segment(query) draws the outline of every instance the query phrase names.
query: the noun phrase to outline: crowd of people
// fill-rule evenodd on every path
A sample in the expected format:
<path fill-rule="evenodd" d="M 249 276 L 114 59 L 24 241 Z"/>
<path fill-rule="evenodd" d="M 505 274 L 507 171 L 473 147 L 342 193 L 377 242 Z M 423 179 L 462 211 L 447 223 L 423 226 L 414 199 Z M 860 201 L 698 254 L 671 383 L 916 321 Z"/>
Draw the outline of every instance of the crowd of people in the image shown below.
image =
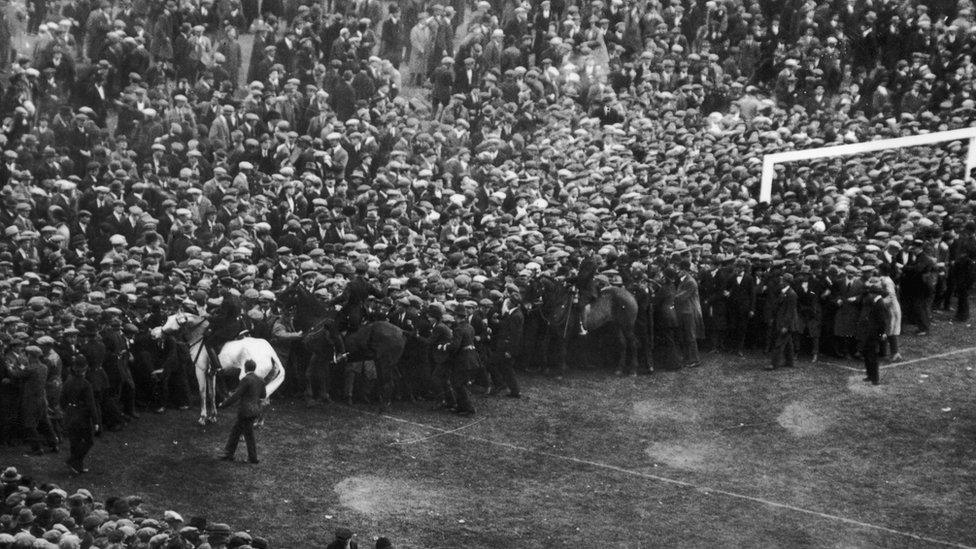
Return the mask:
<path fill-rule="evenodd" d="M 337 317 L 343 332 L 380 316 L 403 328 L 409 338 L 397 375 L 402 397 L 427 398 L 465 415 L 475 412 L 466 388 L 472 378 L 492 394 L 520 397 L 516 371 L 567 367 L 558 353 L 547 353 L 547 325 L 531 288 L 542 276 L 576 287 L 582 302 L 609 286 L 625 287 L 637 298 L 637 356 L 626 362 L 627 373 L 700 365 L 699 345 L 722 353 L 767 350 L 771 367 L 790 366 L 798 356 L 864 357 L 872 383 L 879 353 L 899 360 L 898 338 L 904 323 L 928 334 L 933 310 L 955 307 L 954 319 L 968 324 L 976 245 L 972 200 L 976 195 L 961 142 L 778 165 L 771 202 L 757 201 L 763 154 L 967 127 L 976 113 L 972 92 L 976 30 L 969 2 L 698 0 L 488 2 L 237 0 L 152 2 L 143 0 L 4 0 L 0 16 L 0 61 L 7 69 L 0 102 L 0 275 L 4 369 L 0 392 L 0 439 L 44 453 L 71 439 L 70 467 L 83 473 L 83 457 L 98 429 L 119 430 L 145 410 L 189 407 L 192 364 L 184 340 L 152 331 L 179 309 L 209 316 L 215 346 L 244 332 L 271 340 L 288 371 L 285 392 L 320 400 L 356 398 L 356 376 L 375 377 L 367 368 L 314 357 L 302 339 L 324 318 Z"/>
<path fill-rule="evenodd" d="M 0 503 L 0 548 L 80 549 L 86 547 L 192 549 L 266 549 L 270 547 L 268 540 L 244 531 L 234 531 L 227 523 L 211 522 L 203 517 L 192 517 L 185 521 L 179 512 L 167 510 L 158 518 L 153 518 L 143 505 L 143 499 L 137 496 L 96 498 L 90 490 L 81 487 L 71 494 L 54 483 L 44 483 L 20 474 L 15 467 L 6 467 L 0 477 L 3 499 Z"/>

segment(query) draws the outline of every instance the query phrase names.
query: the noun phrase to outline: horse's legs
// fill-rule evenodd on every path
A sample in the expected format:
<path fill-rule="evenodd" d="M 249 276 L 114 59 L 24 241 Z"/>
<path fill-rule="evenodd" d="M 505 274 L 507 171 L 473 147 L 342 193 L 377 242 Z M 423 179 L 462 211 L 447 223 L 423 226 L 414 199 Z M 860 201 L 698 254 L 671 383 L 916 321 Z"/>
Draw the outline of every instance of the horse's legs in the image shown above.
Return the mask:
<path fill-rule="evenodd" d="M 217 378 L 216 374 L 208 375 L 209 387 L 209 393 L 208 404 L 210 408 L 209 413 L 208 421 L 212 423 L 217 423 L 217 417 L 216 395 L 217 391 Z"/>
<path fill-rule="evenodd" d="M 395 363 L 377 360 L 375 364 L 376 370 L 376 377 L 375 381 L 379 407 L 381 412 L 387 412 L 392 402 L 394 387 L 394 381 L 392 371 Z"/>
<path fill-rule="evenodd" d="M 634 334 L 633 329 L 628 329 L 624 328 L 622 332 L 625 339 L 626 350 L 625 354 L 627 362 L 627 366 L 628 370 L 631 375 L 636 375 L 637 369 L 640 365 L 637 359 L 637 351 L 638 347 L 635 334 Z"/>
<path fill-rule="evenodd" d="M 198 365 L 195 369 L 200 397 L 201 410 L 198 422 L 201 426 L 205 424 L 208 416 L 209 394 L 208 385 L 208 377 L 206 373 L 206 367 L 202 368 Z"/>
<path fill-rule="evenodd" d="M 567 355 L 568 339 L 567 337 L 560 335 L 556 335 L 553 339 L 555 340 L 557 357 L 556 355 L 558 370 L 557 375 L 557 379 L 561 379 L 568 369 L 566 359 Z"/>
<path fill-rule="evenodd" d="M 614 335 L 616 342 L 616 347 L 615 352 L 617 356 L 617 362 L 615 370 L 615 375 L 622 375 L 627 362 L 628 354 L 628 341 L 622 328 L 614 329 Z"/>
<path fill-rule="evenodd" d="M 539 358 L 543 374 L 548 375 L 550 371 L 550 347 L 553 343 L 550 330 L 547 326 L 544 330 L 540 331 L 539 346 L 539 351 L 540 355 Z"/>

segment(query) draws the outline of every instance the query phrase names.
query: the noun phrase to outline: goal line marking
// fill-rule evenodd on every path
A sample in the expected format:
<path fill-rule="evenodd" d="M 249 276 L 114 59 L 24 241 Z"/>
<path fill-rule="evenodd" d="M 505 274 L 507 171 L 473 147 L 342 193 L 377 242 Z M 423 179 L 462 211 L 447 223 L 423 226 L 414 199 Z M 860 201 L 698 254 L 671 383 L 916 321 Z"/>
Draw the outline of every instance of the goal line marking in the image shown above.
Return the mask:
<path fill-rule="evenodd" d="M 976 347 L 966 347 L 968 348 L 957 349 L 939 354 L 920 357 L 914 359 L 901 361 L 880 366 L 880 369 L 889 369 L 897 367 L 901 367 L 962 354 L 970 353 L 976 351 Z M 834 367 L 857 372 L 864 372 L 864 367 L 859 368 L 842 364 L 828 361 L 820 361 L 820 363 Z"/>

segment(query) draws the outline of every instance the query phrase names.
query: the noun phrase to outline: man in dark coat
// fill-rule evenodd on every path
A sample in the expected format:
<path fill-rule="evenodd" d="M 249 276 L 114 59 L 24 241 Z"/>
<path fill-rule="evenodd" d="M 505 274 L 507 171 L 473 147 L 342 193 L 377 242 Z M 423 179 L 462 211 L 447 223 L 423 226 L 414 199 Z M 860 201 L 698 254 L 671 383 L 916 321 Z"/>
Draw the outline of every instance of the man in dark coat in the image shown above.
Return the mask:
<path fill-rule="evenodd" d="M 400 12 L 399 7 L 395 4 L 390 6 L 389 11 L 389 17 L 383 22 L 380 37 L 380 56 L 381 58 L 390 60 L 394 68 L 399 68 L 402 61 L 406 34 L 403 21 L 399 18 Z"/>
<path fill-rule="evenodd" d="M 356 263 L 356 275 L 346 286 L 342 294 L 331 301 L 332 305 L 343 304 L 338 318 L 339 328 L 348 331 L 354 331 L 362 324 L 363 320 L 365 303 L 370 296 L 381 298 L 385 297 L 383 293 L 375 287 L 366 279 L 367 267 L 366 263 Z"/>
<path fill-rule="evenodd" d="M 728 337 L 727 348 L 742 357 L 746 333 L 750 318 L 755 315 L 757 291 L 755 283 L 755 278 L 749 271 L 747 260 L 741 259 L 735 262 L 732 275 L 727 279 L 723 294 L 726 299 L 728 320 Z"/>
<path fill-rule="evenodd" d="M 344 122 L 354 115 L 356 107 L 356 92 L 352 85 L 353 75 L 351 71 L 347 70 L 343 74 L 342 80 L 337 83 L 330 96 L 329 101 L 339 120 Z"/>
<path fill-rule="evenodd" d="M 233 461 L 240 438 L 243 434 L 245 440 L 248 456 L 248 463 L 254 464 L 259 463 L 256 447 L 256 441 L 253 428 L 255 420 L 259 417 L 262 406 L 262 400 L 266 398 L 265 381 L 255 374 L 256 363 L 250 359 L 245 362 L 244 367 L 246 374 L 233 394 L 220 404 L 217 408 L 226 408 L 240 401 L 238 410 L 237 419 L 226 444 L 224 454 L 219 457 L 223 461 Z"/>
<path fill-rule="evenodd" d="M 20 391 L 21 401 L 20 418 L 27 441 L 31 447 L 31 455 L 43 455 L 42 442 L 53 452 L 58 452 L 57 439 L 51 425 L 47 411 L 46 387 L 48 374 L 47 367 L 41 359 L 43 351 L 37 346 L 32 345 L 26 347 L 24 354 L 16 353 L 8 356 L 22 357 L 25 359 L 6 364 L 10 378 L 20 380 Z"/>
<path fill-rule="evenodd" d="M 463 306 L 459 306 L 455 313 L 458 319 L 453 328 L 452 340 L 447 349 L 453 360 L 450 376 L 450 382 L 456 401 L 455 413 L 465 416 L 469 416 L 475 413 L 468 388 L 468 383 L 474 379 L 481 369 L 475 345 L 475 331 Z"/>
<path fill-rule="evenodd" d="M 822 318 L 821 297 L 825 290 L 819 280 L 813 277 L 810 268 L 802 268 L 797 274 L 794 290 L 797 295 L 797 314 L 798 318 L 797 333 L 798 337 L 808 337 L 811 343 L 811 362 L 817 363 L 819 352 Z"/>
<path fill-rule="evenodd" d="M 506 285 L 507 297 L 503 302 L 499 313 L 495 318 L 495 323 L 492 329 L 492 340 L 493 346 L 488 364 L 493 386 L 489 394 L 497 394 L 503 387 L 507 387 L 509 391 L 507 395 L 512 398 L 520 398 L 519 386 L 514 371 L 514 362 L 520 348 L 524 323 L 524 316 L 521 305 L 521 293 L 519 287 L 510 283 Z"/>
<path fill-rule="evenodd" d="M 874 277 L 868 280 L 862 300 L 858 322 L 858 332 L 866 373 L 864 380 L 876 385 L 880 384 L 878 357 L 886 336 L 886 331 L 888 324 L 888 311 L 883 299 L 884 289 L 880 278 Z"/>
<path fill-rule="evenodd" d="M 211 315 L 210 324 L 210 331 L 208 342 L 212 347 L 215 354 L 219 354 L 221 347 L 227 342 L 235 339 L 242 330 L 241 317 L 241 309 L 238 301 L 228 295 L 221 298 L 208 300 L 208 304 L 214 307 L 214 311 Z"/>
<path fill-rule="evenodd" d="M 635 323 L 635 339 L 637 359 L 631 363 L 635 368 L 630 374 L 636 375 L 638 369 L 645 373 L 653 373 L 653 360 L 652 356 L 654 333 L 654 317 L 651 288 L 645 272 L 641 266 L 641 271 L 635 274 L 629 288 L 637 303 L 637 315 Z"/>
<path fill-rule="evenodd" d="M 931 311 L 935 291 L 937 275 L 935 261 L 925 243 L 918 239 L 911 246 L 911 258 L 904 268 L 902 279 L 902 296 L 907 306 L 908 320 L 915 323 L 918 328 L 918 335 L 927 335 L 931 324 Z"/>
<path fill-rule="evenodd" d="M 88 378 L 92 386 L 100 415 L 109 430 L 117 430 L 121 428 L 123 421 L 117 406 L 111 396 L 109 381 L 103 366 L 106 359 L 106 348 L 95 323 L 84 323 L 81 330 L 82 341 L 80 345 L 80 351 L 84 356 L 88 366 Z"/>
<path fill-rule="evenodd" d="M 699 298 L 698 285 L 690 271 L 690 260 L 682 259 L 678 266 L 680 271 L 673 275 L 675 287 L 674 305 L 678 321 L 678 343 L 685 365 L 692 367 L 700 366 L 700 360 L 697 339 L 704 329 Z"/>
<path fill-rule="evenodd" d="M 440 398 L 439 409 L 455 409 L 455 399 L 450 381 L 450 355 L 448 348 L 453 339 L 453 334 L 447 320 L 453 322 L 453 316 L 445 313 L 439 306 L 432 305 L 427 308 L 426 315 L 432 325 L 430 336 L 426 341 L 430 349 L 432 366 L 432 375 L 435 379 L 436 392 Z"/>
<path fill-rule="evenodd" d="M 106 352 L 105 370 L 109 380 L 111 396 L 114 402 L 119 408 L 125 419 L 133 419 L 139 416 L 135 409 L 135 384 L 130 368 L 130 362 L 132 358 L 128 337 L 123 332 L 123 325 L 121 319 L 116 316 L 108 320 L 109 327 L 103 334 Z"/>
<path fill-rule="evenodd" d="M 66 463 L 74 474 L 81 474 L 88 471 L 84 467 L 84 460 L 94 443 L 94 434 L 99 431 L 100 416 L 91 384 L 86 380 L 87 366 L 82 357 L 80 360 L 73 362 L 68 378 L 62 388 L 61 399 L 61 406 L 64 412 L 65 431 L 70 444 L 70 456 Z"/>
<path fill-rule="evenodd" d="M 403 354 L 400 361 L 399 369 L 401 377 L 401 391 L 405 392 L 409 401 L 427 395 L 431 386 L 429 360 L 427 349 L 422 340 L 429 337 L 432 326 L 429 320 L 420 312 L 424 302 L 418 296 L 411 296 L 400 299 L 401 306 L 398 311 L 391 315 L 390 322 L 403 330 L 406 337 L 406 341 Z"/>
<path fill-rule="evenodd" d="M 795 355 L 793 333 L 797 327 L 797 296 L 791 285 L 794 279 L 790 273 L 783 273 L 780 278 L 779 284 L 770 297 L 773 301 L 772 309 L 773 347 L 771 357 L 771 364 L 767 367 L 768 371 L 780 367 L 793 367 Z"/>
<path fill-rule="evenodd" d="M 452 57 L 447 56 L 442 59 L 441 65 L 434 70 L 431 77 L 432 83 L 432 107 L 433 116 L 437 116 L 441 106 L 446 107 L 450 100 L 454 83 L 455 75 L 453 66 L 454 62 Z"/>

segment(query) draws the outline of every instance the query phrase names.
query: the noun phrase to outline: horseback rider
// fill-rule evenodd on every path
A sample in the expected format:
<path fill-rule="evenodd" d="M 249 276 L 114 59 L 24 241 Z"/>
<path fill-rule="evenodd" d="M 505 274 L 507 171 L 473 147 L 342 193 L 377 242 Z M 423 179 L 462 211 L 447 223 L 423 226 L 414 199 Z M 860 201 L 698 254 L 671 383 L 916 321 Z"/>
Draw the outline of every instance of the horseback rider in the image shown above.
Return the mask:
<path fill-rule="evenodd" d="M 576 306 L 580 325 L 580 334 L 584 336 L 587 332 L 583 324 L 583 312 L 586 305 L 596 300 L 602 287 L 608 284 L 609 280 L 605 277 L 597 274 L 599 266 L 599 256 L 589 256 L 582 259 L 577 271 L 566 278 L 567 284 L 577 292 Z"/>
<path fill-rule="evenodd" d="M 224 344 L 237 338 L 242 330 L 241 313 L 242 315 L 240 300 L 228 290 L 224 290 L 220 297 L 207 299 L 209 318 L 209 333 L 206 337 L 207 345 L 212 348 L 214 354 L 218 356 Z"/>
<path fill-rule="evenodd" d="M 337 318 L 337 323 L 343 332 L 353 332 L 363 324 L 365 312 L 365 305 L 368 298 L 372 296 L 381 299 L 385 297 L 384 293 L 369 282 L 365 276 L 368 269 L 367 264 L 362 262 L 355 265 L 355 275 L 347 284 L 341 295 L 327 302 L 331 305 L 342 305 Z"/>
<path fill-rule="evenodd" d="M 244 322 L 249 333 L 252 337 L 263 339 L 270 341 L 273 336 L 273 330 L 275 319 L 273 308 L 275 297 L 274 293 L 269 290 L 263 290 L 259 292 L 256 305 L 249 310 Z"/>
<path fill-rule="evenodd" d="M 597 276 L 599 266 L 598 259 L 594 256 L 590 256 L 581 260 L 578 268 L 575 273 L 566 277 L 566 283 L 577 291 L 579 297 L 578 302 L 581 307 L 595 300 L 599 295 L 599 290 Z"/>

